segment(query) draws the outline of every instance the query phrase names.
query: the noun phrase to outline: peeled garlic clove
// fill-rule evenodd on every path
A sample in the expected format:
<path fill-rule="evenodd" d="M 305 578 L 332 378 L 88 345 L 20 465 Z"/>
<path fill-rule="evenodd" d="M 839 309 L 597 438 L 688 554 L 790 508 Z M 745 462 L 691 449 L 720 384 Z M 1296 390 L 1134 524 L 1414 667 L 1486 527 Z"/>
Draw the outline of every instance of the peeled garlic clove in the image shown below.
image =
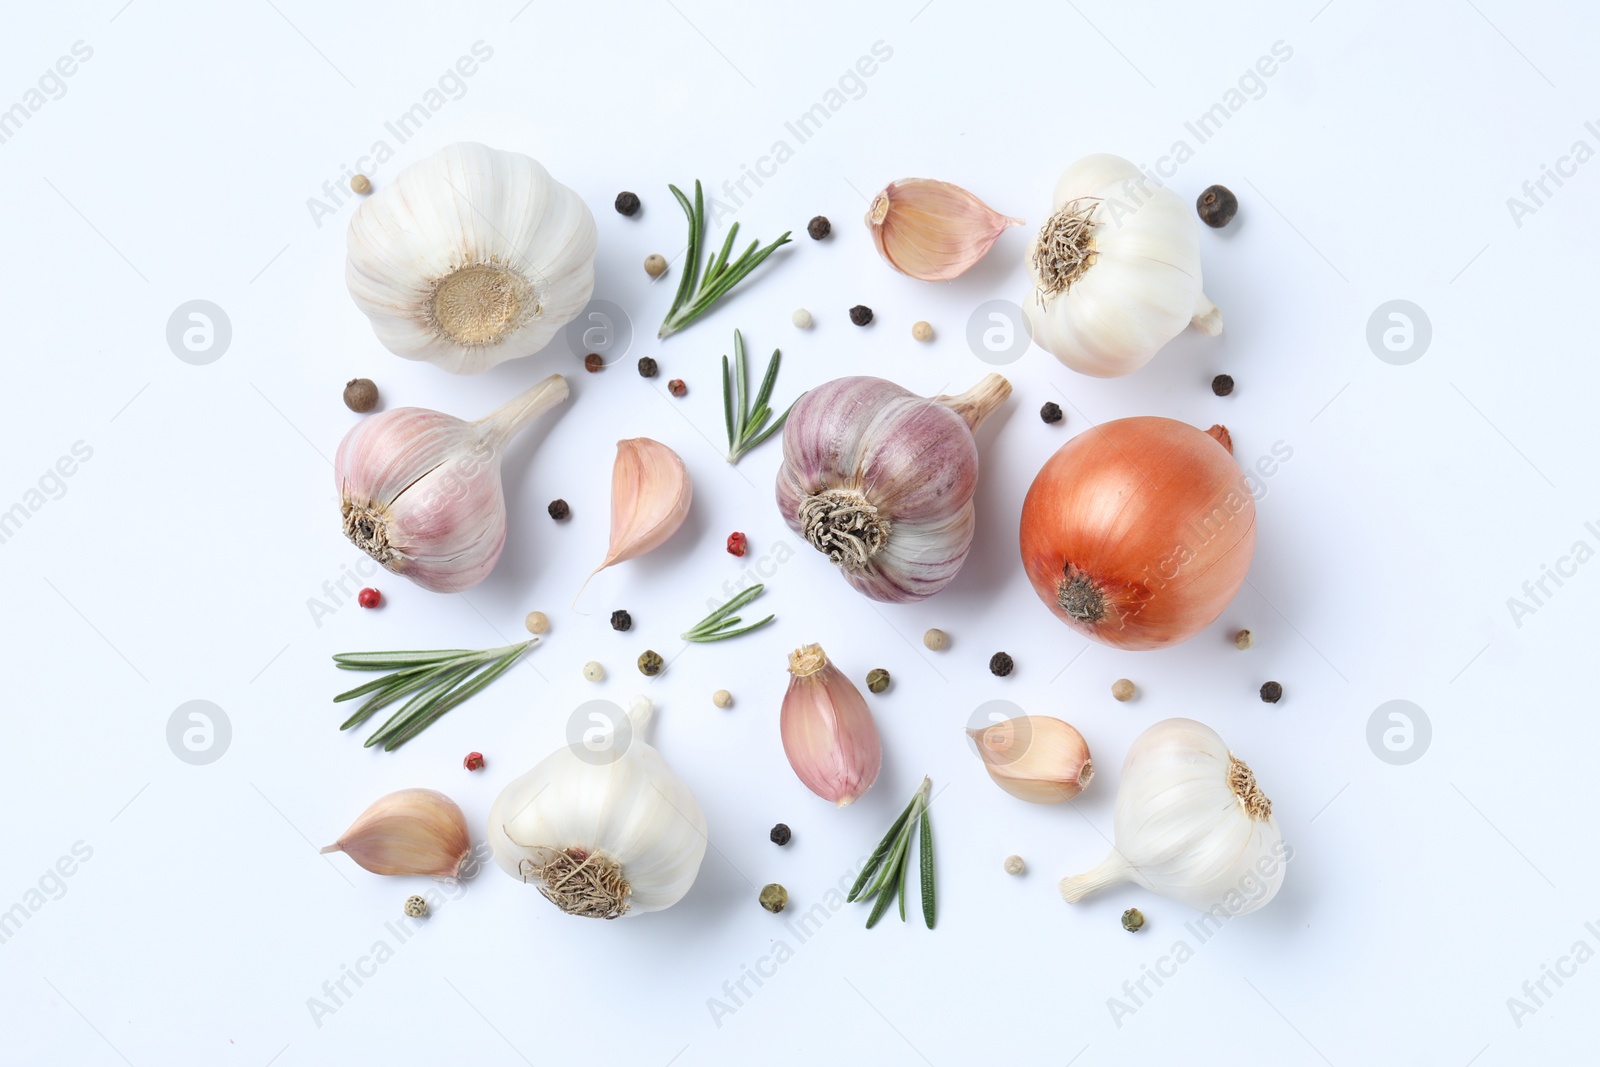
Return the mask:
<path fill-rule="evenodd" d="M 344 852 L 362 868 L 381 875 L 425 874 L 454 878 L 472 848 L 465 818 L 459 806 L 446 795 L 429 789 L 411 788 L 388 794 L 371 805 L 334 844 L 321 849 L 321 853 Z"/>
<path fill-rule="evenodd" d="M 1071 725 L 1056 718 L 1041 716 L 1020 716 L 969 732 L 991 778 L 1006 792 L 1024 801 L 1043 804 L 1058 803 L 1078 796 L 1093 778 L 1094 770 L 1087 744 L 1080 733 Z"/>
<path fill-rule="evenodd" d="M 842 808 L 856 800 L 873 785 L 881 768 L 882 756 L 878 730 L 863 697 L 851 681 L 829 662 L 820 645 L 809 644 L 791 653 L 788 666 L 792 677 L 781 708 L 780 727 L 785 753 L 798 777 L 813 792 Z"/>
<path fill-rule="evenodd" d="M 527 156 L 469 142 L 450 145 L 407 168 L 357 208 L 349 226 L 346 281 L 356 305 L 367 315 L 380 342 L 400 357 L 431 362 L 454 373 L 478 373 L 502 361 L 538 352 L 587 305 L 593 289 L 597 231 L 591 211 L 575 191 L 554 180 L 540 164 Z"/>
<path fill-rule="evenodd" d="M 663 544 L 684 523 L 692 498 L 692 485 L 686 468 L 681 458 L 667 446 L 646 437 L 619 441 L 613 473 L 610 545 L 606 557 L 593 573 L 644 554 Z"/>
<path fill-rule="evenodd" d="M 939 281 L 952 279 L 979 262 L 1006 228 L 1023 225 L 1023 220 L 998 214 L 969 192 L 948 182 L 912 177 L 891 183 L 876 196 L 866 218 L 880 255 L 896 270 L 922 280 Z"/>
<path fill-rule="evenodd" d="M 538 415 L 565 400 L 569 390 L 561 375 L 552 375 L 486 417 L 471 423 L 434 410 L 406 407 L 368 417 L 350 430 L 339 445 L 334 464 L 345 535 L 382 566 L 436 592 L 456 592 L 472 587 L 489 574 L 499 559 L 506 537 L 506 513 L 500 473 L 501 457 L 510 440 Z"/>

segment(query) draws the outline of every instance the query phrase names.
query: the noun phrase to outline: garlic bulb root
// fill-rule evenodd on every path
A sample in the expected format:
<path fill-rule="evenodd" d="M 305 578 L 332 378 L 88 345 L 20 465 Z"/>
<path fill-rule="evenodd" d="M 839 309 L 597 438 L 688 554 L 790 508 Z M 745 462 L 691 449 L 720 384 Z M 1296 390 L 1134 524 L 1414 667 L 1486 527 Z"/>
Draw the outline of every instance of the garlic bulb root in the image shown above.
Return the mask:
<path fill-rule="evenodd" d="M 1281 887 L 1287 861 L 1293 857 L 1272 814 L 1272 806 L 1247 764 L 1232 753 L 1215 730 L 1189 719 L 1168 719 L 1142 732 L 1130 748 L 1117 798 L 1113 853 L 1092 870 L 1060 880 L 1062 897 L 1070 904 L 1120 882 L 1131 882 L 1195 908 L 1237 915 L 1255 911 L 1271 900 Z"/>
<path fill-rule="evenodd" d="M 475 586 L 494 568 L 503 548 L 506 531 L 506 512 L 500 473 L 502 455 L 509 442 L 536 417 L 568 398 L 568 386 L 562 376 L 553 374 L 484 418 L 470 423 L 439 412 L 420 408 L 398 408 L 370 417 L 353 427 L 341 442 L 335 458 L 336 483 L 340 493 L 342 529 L 348 539 L 385 568 L 435 592 L 456 592 Z"/>
<path fill-rule="evenodd" d="M 796 403 L 783 429 L 785 462 L 777 477 L 776 494 L 781 513 L 792 530 L 829 558 L 854 588 L 875 600 L 906 603 L 933 595 L 954 579 L 970 547 L 976 522 L 973 499 L 978 471 L 977 447 L 972 434 L 1011 394 L 1009 381 L 992 373 L 966 392 L 955 396 L 917 397 L 891 382 L 866 376 L 837 379 L 807 392 Z"/>
<path fill-rule="evenodd" d="M 452 144 L 403 170 L 394 181 L 360 205 L 349 226 L 346 282 L 353 299 L 370 320 L 379 341 L 398 356 L 431 362 L 455 373 L 478 373 L 500 362 L 539 351 L 587 305 L 593 289 L 597 231 L 592 214 L 577 193 L 553 179 L 539 163 L 524 155 L 470 143 Z"/>
<path fill-rule="evenodd" d="M 564 913 L 588 918 L 625 918 L 670 907 L 686 894 L 694 882 L 707 847 L 706 822 L 696 797 L 644 737 L 652 714 L 651 701 L 640 696 L 631 703 L 624 720 L 611 724 L 610 743 L 599 751 L 584 744 L 564 745 L 505 787 L 491 806 L 487 837 L 497 865 L 510 876 L 537 887 L 542 895 Z"/>

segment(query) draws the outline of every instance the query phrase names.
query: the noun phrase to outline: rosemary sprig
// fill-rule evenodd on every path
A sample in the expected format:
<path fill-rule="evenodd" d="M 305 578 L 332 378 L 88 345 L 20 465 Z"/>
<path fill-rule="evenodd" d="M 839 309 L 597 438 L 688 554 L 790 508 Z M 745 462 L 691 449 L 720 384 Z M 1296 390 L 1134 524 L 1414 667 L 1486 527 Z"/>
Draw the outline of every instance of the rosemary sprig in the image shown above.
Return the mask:
<path fill-rule="evenodd" d="M 764 584 L 757 584 L 742 592 L 679 637 L 687 641 L 702 643 L 722 640 L 750 632 L 774 620 L 775 615 L 770 615 L 753 624 L 736 629 L 728 629 L 737 626 L 743 620 L 733 613 L 752 601 L 764 592 Z"/>
<path fill-rule="evenodd" d="M 898 901 L 900 917 L 904 922 L 906 914 L 905 900 L 912 835 L 920 825 L 920 872 L 923 912 L 926 925 L 931 930 L 935 924 L 935 899 L 932 837 L 928 809 L 931 779 L 926 776 L 916 793 L 873 852 L 847 897 L 847 902 L 875 900 L 866 923 L 867 928 L 872 928 L 892 904 Z"/>
<path fill-rule="evenodd" d="M 388 672 L 384 676 L 335 696 L 335 702 L 345 702 L 364 695 L 368 697 L 340 727 L 341 731 L 363 723 L 379 710 L 408 695 L 409 699 L 364 743 L 366 747 L 382 744 L 385 751 L 394 751 L 451 709 L 477 693 L 506 671 L 537 638 L 486 651 L 461 650 L 407 651 L 335 654 L 334 660 L 339 669 Z"/>
<path fill-rule="evenodd" d="M 707 256 L 702 279 L 700 252 L 705 239 L 706 223 L 701 182 L 696 179 L 693 205 L 677 186 L 669 185 L 669 189 L 678 201 L 689 221 L 689 238 L 684 270 L 671 307 L 658 332 L 658 338 L 665 338 L 687 326 L 753 271 L 775 250 L 790 241 L 790 230 L 764 249 L 757 240 L 734 262 L 729 264 L 728 259 L 739 228 L 737 222 L 731 226 L 719 254 Z"/>
<path fill-rule="evenodd" d="M 730 378 L 728 356 L 723 357 L 723 394 L 729 449 L 726 460 L 731 464 L 736 463 L 744 453 L 762 443 L 783 425 L 793 407 L 793 403 L 769 426 L 765 425 L 772 416 L 768 405 L 781 361 L 781 351 L 775 349 L 752 405 L 748 394 L 745 350 L 741 332 L 735 329 L 733 373 Z"/>

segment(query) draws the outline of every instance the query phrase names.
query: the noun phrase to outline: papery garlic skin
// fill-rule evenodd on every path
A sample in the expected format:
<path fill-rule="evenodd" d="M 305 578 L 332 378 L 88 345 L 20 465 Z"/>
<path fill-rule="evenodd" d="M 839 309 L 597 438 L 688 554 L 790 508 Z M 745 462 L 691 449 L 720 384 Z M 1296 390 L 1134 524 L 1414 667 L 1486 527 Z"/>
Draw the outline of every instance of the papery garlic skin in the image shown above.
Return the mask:
<path fill-rule="evenodd" d="M 1042 804 L 1059 803 L 1079 796 L 1095 775 L 1087 743 L 1077 729 L 1062 720 L 1045 716 L 1019 716 L 968 732 L 992 780 L 1009 794 L 1025 801 Z"/>
<path fill-rule="evenodd" d="M 612 748 L 599 751 L 576 745 L 560 748 L 504 788 L 490 809 L 487 839 L 497 864 L 510 876 L 538 887 L 543 895 L 569 914 L 603 918 L 629 917 L 664 909 L 681 900 L 694 882 L 707 848 L 707 823 L 695 795 L 644 737 L 653 710 L 650 700 L 638 696 L 611 737 Z"/>
<path fill-rule="evenodd" d="M 505 447 L 533 418 L 567 399 L 568 387 L 561 375 L 552 375 L 484 418 L 470 423 L 430 409 L 402 407 L 363 419 L 349 431 L 339 445 L 334 464 L 344 532 L 350 540 L 387 569 L 433 591 L 456 592 L 473 587 L 493 570 L 504 546 L 507 523 L 500 468 Z"/>
<path fill-rule="evenodd" d="M 593 290 L 597 232 L 593 215 L 575 191 L 555 181 L 539 163 L 524 155 L 458 142 L 410 166 L 359 206 L 349 225 L 346 281 L 357 306 L 368 316 L 380 343 L 400 357 L 431 362 L 454 373 L 478 373 L 500 362 L 538 352 L 587 305 Z"/>
<path fill-rule="evenodd" d="M 406 875 L 427 874 L 443 877 L 456 877 L 472 849 L 465 818 L 459 806 L 447 796 L 434 790 L 414 788 L 396 791 L 377 800 L 349 827 L 336 843 L 320 850 L 323 854 L 342 851 L 362 868 L 379 875 Z"/>
<path fill-rule="evenodd" d="M 966 558 L 976 528 L 973 501 L 979 468 L 975 429 L 1010 396 L 1011 388 L 1005 378 L 992 373 L 961 396 L 919 397 L 891 382 L 875 377 L 846 377 L 823 384 L 804 394 L 792 407 L 783 432 L 784 461 L 776 480 L 776 501 L 788 526 L 831 560 L 853 587 L 873 600 L 910 603 L 937 593 L 953 580 Z"/>
<path fill-rule="evenodd" d="M 1222 332 L 1221 313 L 1203 293 L 1198 224 L 1189 206 L 1169 189 L 1156 185 L 1131 162 L 1111 154 L 1085 156 L 1066 170 L 1055 187 L 1052 217 L 1029 244 L 1026 257 L 1032 286 L 1022 306 L 1034 341 L 1075 371 L 1098 377 L 1123 376 L 1144 366 L 1162 346 L 1191 324 L 1212 336 Z"/>
<path fill-rule="evenodd" d="M 819 644 L 807 644 L 789 655 L 791 679 L 780 711 L 780 730 L 786 756 L 802 783 L 815 794 L 844 808 L 872 787 L 881 769 L 882 753 L 878 730 L 866 702 L 852 682 L 829 661 Z"/>
<path fill-rule="evenodd" d="M 1006 228 L 1022 225 L 1024 221 L 995 212 L 969 191 L 947 182 L 921 178 L 896 180 L 877 194 L 865 218 L 880 256 L 897 271 L 922 280 L 941 281 L 953 279 L 972 267 L 986 254 Z"/>
<path fill-rule="evenodd" d="M 1270 901 L 1280 889 L 1291 852 L 1249 767 L 1235 757 L 1215 730 L 1193 720 L 1174 717 L 1151 726 L 1135 740 L 1126 758 L 1116 803 L 1114 852 L 1094 870 L 1060 881 L 1061 894 L 1070 904 L 1118 882 L 1130 881 L 1166 897 L 1205 911 L 1224 907 L 1232 916 L 1255 911 Z"/>

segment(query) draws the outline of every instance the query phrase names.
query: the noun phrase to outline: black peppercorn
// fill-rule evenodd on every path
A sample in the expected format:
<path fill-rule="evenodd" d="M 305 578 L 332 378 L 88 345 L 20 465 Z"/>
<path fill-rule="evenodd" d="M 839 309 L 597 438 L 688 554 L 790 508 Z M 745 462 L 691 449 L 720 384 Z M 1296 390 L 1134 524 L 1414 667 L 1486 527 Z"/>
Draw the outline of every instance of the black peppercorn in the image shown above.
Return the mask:
<path fill-rule="evenodd" d="M 1002 651 L 994 654 L 989 661 L 989 668 L 992 674 L 1001 677 L 1009 676 L 1014 668 L 1014 661 L 1008 653 Z"/>
<path fill-rule="evenodd" d="M 618 194 L 615 200 L 614 205 L 617 212 L 625 216 L 634 216 L 639 210 L 641 203 L 639 197 L 631 191 L 625 191 Z"/>
<path fill-rule="evenodd" d="M 1227 396 L 1231 394 L 1234 388 L 1234 381 L 1230 375 L 1224 374 L 1219 374 L 1212 379 L 1211 388 L 1216 396 Z"/>
<path fill-rule="evenodd" d="M 1059 405 L 1054 402 L 1047 402 L 1040 408 L 1040 418 L 1047 424 L 1053 424 L 1062 421 L 1063 417 L 1063 412 Z"/>
<path fill-rule="evenodd" d="M 786 824 L 778 823 L 771 829 L 769 837 L 772 842 L 780 846 L 786 845 L 790 840 L 792 835 L 790 829 Z"/>
<path fill-rule="evenodd" d="M 1269 681 L 1260 687 L 1260 697 L 1265 702 L 1274 704 L 1280 701 L 1283 695 L 1283 687 L 1277 681 Z"/>
<path fill-rule="evenodd" d="M 686 385 L 682 379 L 671 379 L 668 384 L 668 389 L 672 396 L 681 398 L 686 394 L 687 390 Z"/>
<path fill-rule="evenodd" d="M 617 631 L 625 632 L 631 629 L 632 623 L 631 615 L 627 610 L 619 609 L 613 612 L 610 617 L 610 623 L 613 629 Z"/>
<path fill-rule="evenodd" d="M 1237 197 L 1223 185 L 1212 185 L 1202 192 L 1196 203 L 1198 213 L 1203 222 L 1214 228 L 1224 227 L 1235 217 L 1238 207 Z"/>
<path fill-rule="evenodd" d="M 646 356 L 640 358 L 638 362 L 638 372 L 642 378 L 651 378 L 655 377 L 658 371 L 657 362 L 651 357 Z"/>
<path fill-rule="evenodd" d="M 872 310 L 864 305 L 856 305 L 849 310 L 849 316 L 853 324 L 859 327 L 868 325 L 873 321 L 873 314 Z"/>
<path fill-rule="evenodd" d="M 551 518 L 557 521 L 565 520 L 570 514 L 569 507 L 566 501 L 558 498 L 554 500 L 548 505 L 547 510 Z"/>
<path fill-rule="evenodd" d="M 812 218 L 807 225 L 807 231 L 810 237 L 816 240 L 821 240 L 829 236 L 831 232 L 831 224 L 825 216 L 818 215 Z"/>
<path fill-rule="evenodd" d="M 597 353 L 588 353 L 584 359 L 584 364 L 585 368 L 588 372 L 593 373 L 600 371 L 604 365 L 604 359 Z"/>

